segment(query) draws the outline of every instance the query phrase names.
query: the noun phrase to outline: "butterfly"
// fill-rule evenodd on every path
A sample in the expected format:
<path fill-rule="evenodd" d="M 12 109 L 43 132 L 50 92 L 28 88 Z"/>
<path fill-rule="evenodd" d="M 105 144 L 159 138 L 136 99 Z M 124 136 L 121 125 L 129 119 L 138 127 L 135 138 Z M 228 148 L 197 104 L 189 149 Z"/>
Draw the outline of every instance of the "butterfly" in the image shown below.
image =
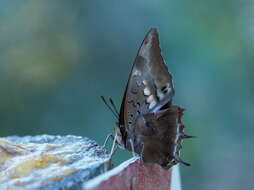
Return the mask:
<path fill-rule="evenodd" d="M 184 138 L 190 138 L 194 136 L 189 136 L 184 133 L 184 125 L 181 120 L 183 115 L 184 109 L 176 105 L 171 104 L 175 93 L 172 80 L 172 75 L 170 74 L 161 54 L 161 50 L 159 44 L 159 36 L 156 28 L 152 28 L 146 35 L 139 49 L 130 73 L 120 109 L 120 113 L 119 114 L 111 98 L 110 100 L 112 107 L 110 109 L 117 116 L 118 120 L 117 126 L 115 128 L 115 139 L 118 146 L 133 152 L 139 155 L 145 163 L 156 163 L 167 169 L 180 162 L 186 165 L 190 165 L 180 159 L 180 150 L 182 147 L 181 143 Z M 110 107 L 103 96 L 102 98 L 105 104 Z"/>

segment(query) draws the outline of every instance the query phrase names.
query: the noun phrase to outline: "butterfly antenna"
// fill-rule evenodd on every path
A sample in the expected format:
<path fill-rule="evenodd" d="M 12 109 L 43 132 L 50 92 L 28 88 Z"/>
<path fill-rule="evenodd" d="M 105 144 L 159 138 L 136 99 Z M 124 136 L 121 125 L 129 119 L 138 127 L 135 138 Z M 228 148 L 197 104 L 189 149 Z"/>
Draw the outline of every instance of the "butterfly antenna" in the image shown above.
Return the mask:
<path fill-rule="evenodd" d="M 116 111 L 113 109 L 112 108 L 105 99 L 104 96 L 100 96 L 102 100 L 104 103 L 113 114 L 116 118 L 118 121 L 119 117 L 118 114 L 114 112 Z"/>
<path fill-rule="evenodd" d="M 111 99 L 113 98 L 109 98 L 109 100 L 115 112 L 116 114 L 117 112 L 118 118 L 120 114 L 119 113 L 115 105 L 113 100 Z"/>

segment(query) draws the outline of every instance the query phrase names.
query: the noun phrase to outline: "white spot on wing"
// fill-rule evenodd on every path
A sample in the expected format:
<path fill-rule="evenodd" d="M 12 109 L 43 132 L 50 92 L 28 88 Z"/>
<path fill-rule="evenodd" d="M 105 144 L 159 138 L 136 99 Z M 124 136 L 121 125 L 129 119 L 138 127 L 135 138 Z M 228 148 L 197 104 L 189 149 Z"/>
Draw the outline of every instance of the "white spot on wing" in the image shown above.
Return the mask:
<path fill-rule="evenodd" d="M 135 69 L 133 73 L 133 75 L 141 75 L 141 72 L 137 69 Z"/>
<path fill-rule="evenodd" d="M 156 101 L 152 101 L 149 105 L 149 109 L 153 108 L 156 104 Z"/>
<path fill-rule="evenodd" d="M 151 102 L 155 101 L 155 99 L 154 95 L 150 95 L 147 99 L 147 103 L 151 103 Z"/>
<path fill-rule="evenodd" d="M 150 92 L 149 88 L 146 87 L 144 90 L 144 95 L 147 96 L 151 95 L 151 90 Z"/>
<path fill-rule="evenodd" d="M 149 109 L 153 108 L 156 104 L 157 102 L 154 96 L 155 95 L 151 95 L 147 98 L 146 102 L 147 101 L 148 104 L 149 102 Z"/>

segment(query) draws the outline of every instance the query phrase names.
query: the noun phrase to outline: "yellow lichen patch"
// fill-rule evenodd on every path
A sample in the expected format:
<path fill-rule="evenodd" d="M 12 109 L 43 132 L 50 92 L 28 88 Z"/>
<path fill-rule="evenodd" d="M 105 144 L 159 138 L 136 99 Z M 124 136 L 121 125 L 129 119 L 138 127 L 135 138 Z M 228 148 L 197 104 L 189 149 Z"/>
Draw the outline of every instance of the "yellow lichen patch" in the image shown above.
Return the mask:
<path fill-rule="evenodd" d="M 5 161 L 6 160 L 10 157 L 10 156 L 5 150 L 0 147 L 0 165 L 2 165 Z"/>
<path fill-rule="evenodd" d="M 22 162 L 15 167 L 11 168 L 8 172 L 10 178 L 19 178 L 23 176 L 27 175 L 31 173 L 35 170 L 39 169 L 44 168 L 50 164 L 55 163 L 63 164 L 67 161 L 66 160 L 50 154 L 43 154 L 36 156 Z"/>
<path fill-rule="evenodd" d="M 64 177 L 69 175 L 77 171 L 75 168 L 72 168 L 64 166 L 65 167 L 61 168 L 62 172 L 61 170 L 61 174 L 57 174 L 54 176 L 48 178 L 49 181 L 56 181 L 64 178 Z"/>

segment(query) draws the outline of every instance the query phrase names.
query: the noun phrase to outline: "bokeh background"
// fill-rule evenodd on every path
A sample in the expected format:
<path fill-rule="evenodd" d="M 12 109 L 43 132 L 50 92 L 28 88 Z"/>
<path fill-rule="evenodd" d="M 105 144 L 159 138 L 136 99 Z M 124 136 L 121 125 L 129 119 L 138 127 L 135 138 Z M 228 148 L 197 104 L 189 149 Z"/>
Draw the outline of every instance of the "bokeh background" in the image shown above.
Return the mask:
<path fill-rule="evenodd" d="M 100 95 L 113 98 L 118 106 L 120 105 L 129 72 L 139 46 L 146 32 L 152 27 L 157 27 L 160 34 L 162 53 L 173 75 L 176 92 L 175 103 L 187 109 L 184 119 L 186 126 L 186 133 L 199 137 L 194 140 L 185 140 L 182 157 L 186 161 L 192 163 L 191 167 L 181 166 L 183 190 L 214 190 L 227 189 L 236 190 L 253 188 L 254 148 L 253 128 L 254 118 L 254 0 L 199 0 L 191 1 L 185 0 L 179 1 L 131 0 L 125 1 L 117 0 L 97 1 L 79 0 L 72 1 L 64 0 L 1 0 L 0 14 L 0 136 L 17 135 L 29 135 L 42 134 L 65 135 L 70 134 L 90 137 L 102 144 L 107 134 L 112 133 L 115 122 L 113 115 L 108 111 L 100 99 Z M 115 156 L 116 163 L 127 159 L 130 155 L 120 149 Z"/>

